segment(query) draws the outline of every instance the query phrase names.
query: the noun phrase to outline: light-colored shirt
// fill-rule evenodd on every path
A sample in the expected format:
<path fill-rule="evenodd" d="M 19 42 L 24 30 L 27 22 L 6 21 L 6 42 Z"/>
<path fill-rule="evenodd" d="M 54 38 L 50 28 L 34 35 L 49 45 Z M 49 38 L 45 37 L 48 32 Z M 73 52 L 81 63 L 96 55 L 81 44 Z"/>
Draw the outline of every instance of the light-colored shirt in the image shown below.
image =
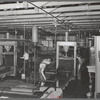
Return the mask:
<path fill-rule="evenodd" d="M 51 63 L 48 59 L 44 59 L 40 65 L 40 69 L 41 68 L 44 70 L 46 66 L 47 65 Z"/>
<path fill-rule="evenodd" d="M 44 72 L 46 65 L 47 65 L 51 63 L 49 59 L 44 59 L 40 64 L 39 69 L 39 73 L 41 73 L 41 74 L 46 81 L 46 78 L 44 74 Z"/>
<path fill-rule="evenodd" d="M 23 57 L 25 61 L 26 60 L 29 60 L 29 54 L 28 53 L 24 53 Z"/>

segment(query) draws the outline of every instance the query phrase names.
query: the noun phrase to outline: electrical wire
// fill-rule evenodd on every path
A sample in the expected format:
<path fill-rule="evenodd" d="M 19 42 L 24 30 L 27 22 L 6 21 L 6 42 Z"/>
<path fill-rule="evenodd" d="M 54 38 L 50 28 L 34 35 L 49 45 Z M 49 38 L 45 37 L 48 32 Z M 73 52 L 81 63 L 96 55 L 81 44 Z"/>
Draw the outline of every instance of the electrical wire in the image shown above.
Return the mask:
<path fill-rule="evenodd" d="M 47 14 L 51 15 L 52 17 L 57 20 L 58 23 L 62 25 L 61 27 L 66 28 L 66 23 L 65 22 L 63 22 L 63 20 L 60 20 L 60 19 L 52 14 L 43 9 L 43 8 L 41 8 L 31 2 L 29 0 L 28 3 L 32 4 L 34 6 L 37 7 L 38 9 L 40 9 L 43 11 Z M 62 23 L 63 22 L 63 23 Z"/>

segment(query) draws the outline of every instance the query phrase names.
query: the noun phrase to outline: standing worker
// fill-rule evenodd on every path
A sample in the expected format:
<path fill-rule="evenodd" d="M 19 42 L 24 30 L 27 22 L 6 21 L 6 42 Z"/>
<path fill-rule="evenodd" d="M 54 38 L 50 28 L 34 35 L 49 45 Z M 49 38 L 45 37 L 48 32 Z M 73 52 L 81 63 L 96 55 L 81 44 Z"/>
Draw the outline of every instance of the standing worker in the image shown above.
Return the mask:
<path fill-rule="evenodd" d="M 23 57 L 19 57 L 23 59 L 24 59 L 24 74 L 26 74 L 26 77 L 29 77 L 29 72 L 30 74 L 29 69 L 29 53 L 26 51 L 25 50 Z"/>

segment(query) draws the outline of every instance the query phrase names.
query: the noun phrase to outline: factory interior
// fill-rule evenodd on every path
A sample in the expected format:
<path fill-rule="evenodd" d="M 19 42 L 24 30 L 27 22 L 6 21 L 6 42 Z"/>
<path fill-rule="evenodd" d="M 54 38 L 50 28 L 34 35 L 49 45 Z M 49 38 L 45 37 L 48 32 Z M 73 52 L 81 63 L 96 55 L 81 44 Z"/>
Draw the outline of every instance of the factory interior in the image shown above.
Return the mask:
<path fill-rule="evenodd" d="M 10 1 L 0 0 L 0 98 L 48 98 L 92 98 L 90 99 L 96 98 L 100 98 L 100 56 L 100 13 L 100 0 L 86 0 L 82 1 L 82 0 L 63 1 L 55 0 L 57 1 L 48 0 L 40 1 L 42 0 L 24 1 L 20 0 L 15 2 L 14 0 Z"/>

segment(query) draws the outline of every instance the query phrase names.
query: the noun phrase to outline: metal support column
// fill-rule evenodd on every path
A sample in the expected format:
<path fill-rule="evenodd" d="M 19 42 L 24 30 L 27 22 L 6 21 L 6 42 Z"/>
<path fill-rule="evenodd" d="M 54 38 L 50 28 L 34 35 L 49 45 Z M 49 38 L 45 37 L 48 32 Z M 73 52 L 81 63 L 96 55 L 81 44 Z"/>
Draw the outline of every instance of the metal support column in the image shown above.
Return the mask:
<path fill-rule="evenodd" d="M 38 39 L 37 26 L 33 26 L 32 29 L 32 41 L 34 44 L 34 83 L 35 85 L 37 74 L 36 69 L 37 65 L 36 67 L 37 63 L 37 45 Z"/>
<path fill-rule="evenodd" d="M 24 62 L 24 76 L 26 73 L 25 72 L 26 68 L 25 67 L 25 59 Z M 24 40 L 25 38 L 25 24 L 24 26 Z M 25 51 L 25 40 L 24 42 L 24 53 Z"/>
<path fill-rule="evenodd" d="M 67 43 L 68 39 L 68 33 L 70 32 L 66 31 L 65 34 L 65 40 Z"/>

